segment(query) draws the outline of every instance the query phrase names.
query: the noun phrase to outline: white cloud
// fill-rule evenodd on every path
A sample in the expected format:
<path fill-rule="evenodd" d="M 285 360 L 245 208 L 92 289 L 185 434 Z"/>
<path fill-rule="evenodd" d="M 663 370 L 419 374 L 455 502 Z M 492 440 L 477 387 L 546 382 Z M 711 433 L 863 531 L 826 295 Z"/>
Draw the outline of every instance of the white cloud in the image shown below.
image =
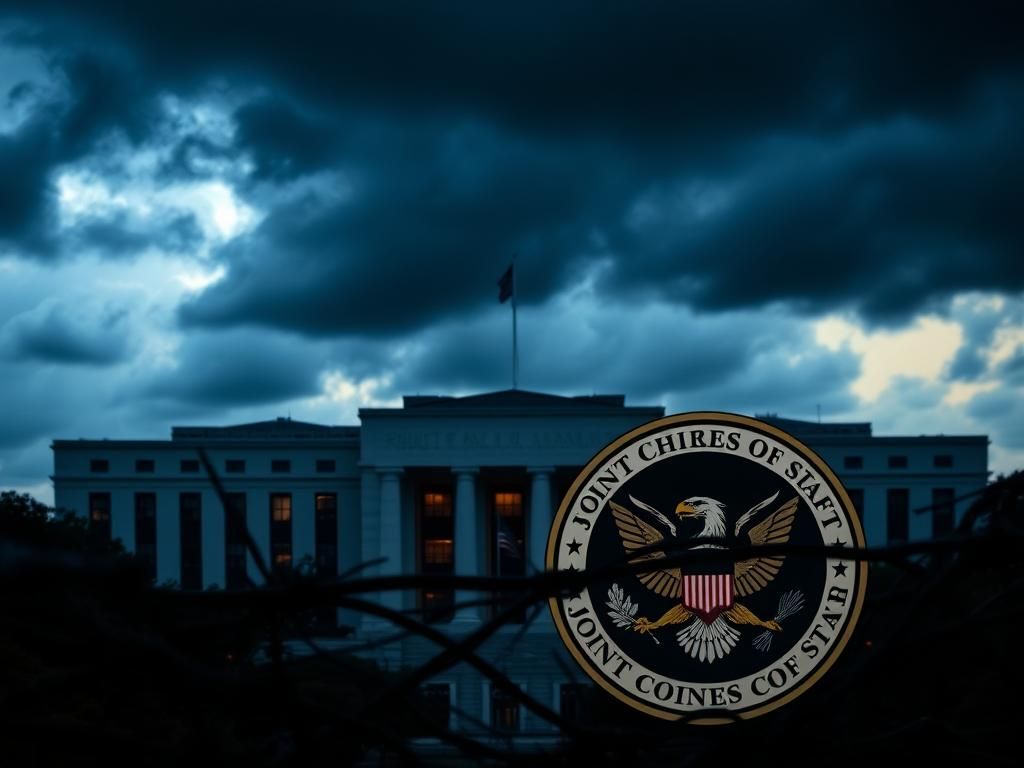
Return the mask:
<path fill-rule="evenodd" d="M 814 324 L 815 337 L 819 344 L 835 352 L 846 346 L 861 357 L 861 373 L 851 385 L 851 390 L 863 401 L 869 402 L 877 399 L 897 376 L 916 378 L 931 381 L 937 379 L 952 360 L 963 339 L 963 331 L 957 323 L 934 316 L 920 316 L 908 328 L 897 331 L 866 331 L 850 319 L 832 314 Z"/>

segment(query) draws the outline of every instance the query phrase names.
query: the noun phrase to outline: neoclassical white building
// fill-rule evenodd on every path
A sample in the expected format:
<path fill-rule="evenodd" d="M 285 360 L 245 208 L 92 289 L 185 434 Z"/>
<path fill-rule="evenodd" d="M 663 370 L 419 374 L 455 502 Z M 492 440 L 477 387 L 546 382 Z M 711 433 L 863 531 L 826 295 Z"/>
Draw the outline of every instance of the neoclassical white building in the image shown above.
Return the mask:
<path fill-rule="evenodd" d="M 118 538 L 147 562 L 157 583 L 173 581 L 183 588 L 238 587 L 261 578 L 239 535 L 243 520 L 267 560 L 282 567 L 310 558 L 322 572 L 339 573 L 371 560 L 386 559 L 366 573 L 524 574 L 542 566 L 552 513 L 581 467 L 607 442 L 636 426 L 665 414 L 662 406 L 627 406 L 622 395 L 561 396 L 511 390 L 466 397 L 409 396 L 400 408 L 362 408 L 359 426 L 324 426 L 285 419 L 226 427 L 174 427 L 170 440 L 55 439 L 53 443 L 55 503 L 86 516 L 97 535 Z M 808 443 L 837 471 L 860 510 L 869 544 L 922 539 L 949 532 L 970 503 L 953 501 L 982 487 L 988 480 L 986 436 L 874 436 L 868 423 L 827 424 L 762 417 Z M 481 651 L 527 692 L 571 716 L 576 705 L 576 689 L 566 679 L 557 659 L 571 665 L 544 606 L 523 636 L 522 626 L 508 625 Z M 472 729 L 475 720 L 524 733 L 545 731 L 546 726 L 495 690 L 474 670 L 459 666 L 430 684 L 427 692 L 456 727 Z M 494 608 L 484 606 L 450 609 L 473 596 L 411 590 L 377 595 L 378 602 L 399 610 L 419 610 L 455 636 L 473 628 Z M 371 652 L 383 665 L 417 665 L 437 652 L 433 645 L 416 637 Z M 342 610 L 336 618 L 354 630 L 345 643 L 357 643 L 394 629 L 385 623 Z M 197 448 L 205 448 L 228 493 L 229 507 L 224 511 L 199 460 Z"/>

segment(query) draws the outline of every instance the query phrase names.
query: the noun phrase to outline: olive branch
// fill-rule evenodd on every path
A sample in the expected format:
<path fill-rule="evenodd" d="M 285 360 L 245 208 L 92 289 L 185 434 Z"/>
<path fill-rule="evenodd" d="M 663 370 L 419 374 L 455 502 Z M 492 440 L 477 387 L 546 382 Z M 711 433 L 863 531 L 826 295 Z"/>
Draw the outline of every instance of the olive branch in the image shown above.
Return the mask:
<path fill-rule="evenodd" d="M 609 600 L 605 604 L 611 609 L 606 613 L 613 621 L 615 625 L 621 628 L 634 627 L 637 623 L 636 615 L 639 608 L 638 604 L 634 602 L 616 582 L 607 592 Z M 652 634 L 647 633 L 656 644 L 660 645 L 660 641 Z"/>
<path fill-rule="evenodd" d="M 778 609 L 774 621 L 779 623 L 803 609 L 804 601 L 803 593 L 798 590 L 792 590 L 785 593 L 780 597 Z M 753 638 L 752 642 L 755 648 L 762 652 L 767 652 L 770 648 L 774 632 L 766 630 Z"/>

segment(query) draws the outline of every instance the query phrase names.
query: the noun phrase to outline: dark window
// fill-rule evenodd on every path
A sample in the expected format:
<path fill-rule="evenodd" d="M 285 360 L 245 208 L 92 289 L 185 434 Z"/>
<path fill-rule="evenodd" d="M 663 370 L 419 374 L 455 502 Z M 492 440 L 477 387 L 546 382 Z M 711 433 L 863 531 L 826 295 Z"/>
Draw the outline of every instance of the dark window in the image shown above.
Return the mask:
<path fill-rule="evenodd" d="M 333 493 L 317 493 L 315 497 L 315 532 L 316 564 L 317 572 L 322 575 L 337 576 L 337 537 L 338 533 L 337 522 L 337 495 Z"/>
<path fill-rule="evenodd" d="M 421 498 L 419 528 L 421 573 L 449 575 L 454 573 L 454 524 L 452 495 L 449 489 L 434 488 L 425 491 Z M 454 591 L 434 589 L 421 591 L 421 606 L 425 620 L 431 622 L 447 622 L 453 618 Z"/>
<path fill-rule="evenodd" d="M 226 472 L 235 473 L 244 473 L 246 467 L 245 460 L 237 459 L 228 459 L 225 463 Z"/>
<path fill-rule="evenodd" d="M 201 510 L 201 495 L 196 492 L 183 492 L 179 497 L 180 531 L 180 581 L 182 589 L 191 590 L 202 590 L 202 533 Z"/>
<path fill-rule="evenodd" d="M 243 491 L 226 494 L 227 507 L 225 517 L 225 580 L 227 589 L 239 589 L 247 587 L 245 533 L 247 508 L 246 495 Z"/>
<path fill-rule="evenodd" d="M 496 576 L 506 576 L 513 577 L 524 576 L 526 560 L 524 552 L 525 532 L 525 521 L 523 495 L 520 491 L 505 490 L 493 493 L 493 505 L 494 547 L 492 555 Z M 509 604 L 518 601 L 521 596 L 508 592 L 496 595 L 496 610 L 501 611 Z M 525 611 L 509 619 L 513 623 L 522 623 L 525 619 Z"/>
<path fill-rule="evenodd" d="M 135 462 L 135 471 L 138 473 L 153 473 L 155 470 L 155 462 L 151 459 L 137 459 Z"/>
<path fill-rule="evenodd" d="M 195 473 L 199 472 L 200 464 L 198 460 L 194 459 L 184 459 L 180 461 L 180 473 Z"/>
<path fill-rule="evenodd" d="M 291 469 L 291 464 L 290 460 L 284 459 L 274 459 L 271 463 L 271 471 L 274 473 L 290 473 Z"/>
<path fill-rule="evenodd" d="M 518 701 L 510 694 L 503 690 L 496 688 L 492 688 L 491 699 L 491 726 L 497 730 L 506 731 L 518 731 L 520 726 Z"/>
<path fill-rule="evenodd" d="M 907 542 L 909 536 L 909 491 L 905 489 L 889 489 L 887 495 L 887 539 L 889 543 Z"/>
<path fill-rule="evenodd" d="M 316 493 L 315 498 L 315 554 L 316 574 L 327 577 L 334 577 L 338 574 L 337 523 L 337 495 L 333 493 Z M 324 627 L 335 627 L 337 623 L 337 613 L 334 605 L 317 606 L 315 615 L 316 623 Z"/>
<path fill-rule="evenodd" d="M 94 492 L 89 494 L 89 529 L 91 536 L 100 541 L 109 541 L 111 537 L 111 494 L 107 492 Z"/>
<path fill-rule="evenodd" d="M 422 686 L 421 692 L 424 702 L 425 710 L 424 714 L 437 725 L 447 729 L 450 725 L 451 701 L 451 686 L 447 683 L 430 683 Z"/>
<path fill-rule="evenodd" d="M 933 458 L 933 464 L 935 468 L 952 468 L 954 463 L 953 456 L 946 454 L 936 455 Z"/>
<path fill-rule="evenodd" d="M 586 699 L 589 687 L 585 684 L 575 683 L 565 683 L 560 686 L 559 707 L 560 716 L 571 722 L 580 722 L 584 719 Z"/>
<path fill-rule="evenodd" d="M 136 558 L 143 570 L 146 578 L 150 581 L 156 580 L 156 495 L 152 493 L 136 493 L 134 499 L 135 543 L 134 549 Z"/>
<path fill-rule="evenodd" d="M 90 459 L 90 472 L 97 473 L 104 473 L 109 472 L 109 460 L 105 459 Z"/>
<path fill-rule="evenodd" d="M 270 497 L 270 535 L 271 557 L 274 567 L 281 568 L 291 567 L 292 561 L 292 498 L 290 493 L 272 493 Z"/>
<path fill-rule="evenodd" d="M 863 456 L 852 456 L 845 456 L 843 461 L 845 469 L 863 469 Z"/>
<path fill-rule="evenodd" d="M 857 488 L 847 489 L 851 500 L 861 520 L 864 520 L 864 490 Z"/>
<path fill-rule="evenodd" d="M 950 535 L 953 531 L 955 526 L 955 493 L 953 488 L 933 488 L 932 493 L 932 532 L 934 537 L 941 537 Z"/>
<path fill-rule="evenodd" d="M 334 473 L 336 470 L 336 461 L 333 459 L 316 459 L 316 473 Z"/>
<path fill-rule="evenodd" d="M 892 455 L 888 457 L 888 467 L 891 469 L 902 469 L 907 468 L 908 464 L 907 456 L 903 455 Z"/>

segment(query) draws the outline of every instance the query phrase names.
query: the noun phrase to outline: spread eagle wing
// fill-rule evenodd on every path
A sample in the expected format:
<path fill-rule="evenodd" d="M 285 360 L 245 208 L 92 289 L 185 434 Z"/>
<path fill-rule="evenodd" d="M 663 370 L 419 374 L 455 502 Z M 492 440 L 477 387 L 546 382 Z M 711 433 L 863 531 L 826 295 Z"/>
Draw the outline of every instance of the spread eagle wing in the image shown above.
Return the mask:
<path fill-rule="evenodd" d="M 626 553 L 654 545 L 664 540 L 664 535 L 651 525 L 642 520 L 629 510 L 614 502 L 608 501 Z M 659 595 L 666 597 L 678 597 L 680 593 L 681 574 L 679 568 L 670 568 L 641 573 L 637 573 L 640 582 Z M 629 560 L 630 563 L 664 559 L 666 556 L 664 552 L 657 550 L 647 552 Z"/>
<path fill-rule="evenodd" d="M 735 562 L 734 573 L 735 589 L 738 596 L 746 596 L 762 589 L 776 576 L 785 558 L 783 555 L 768 555 Z M 754 546 L 773 544 L 784 544 L 789 540 L 799 499 L 795 497 L 780 507 L 762 522 L 750 528 L 748 534 L 750 544 Z"/>

